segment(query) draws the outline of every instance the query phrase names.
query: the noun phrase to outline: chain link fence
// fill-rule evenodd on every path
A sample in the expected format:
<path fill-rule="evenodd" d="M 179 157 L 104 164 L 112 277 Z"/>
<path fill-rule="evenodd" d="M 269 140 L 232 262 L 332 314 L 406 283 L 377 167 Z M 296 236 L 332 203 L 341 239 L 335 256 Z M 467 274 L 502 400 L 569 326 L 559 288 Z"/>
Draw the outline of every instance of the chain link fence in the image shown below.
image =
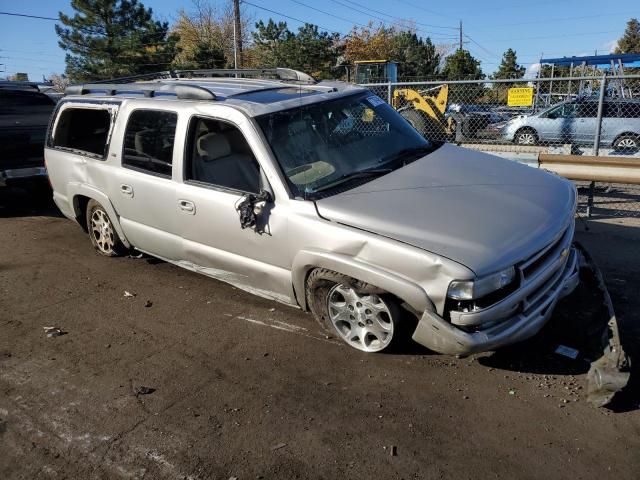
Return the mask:
<path fill-rule="evenodd" d="M 637 158 L 640 169 L 640 75 L 619 76 L 589 76 L 550 78 L 525 80 L 481 80 L 380 83 L 362 84 L 391 105 L 422 134 L 431 140 L 453 142 L 466 147 L 498 154 L 504 157 L 534 165 L 539 154 L 550 154 L 626 158 Z M 582 186 L 581 206 L 593 215 L 640 217 L 640 186 L 599 184 L 593 189 Z"/>

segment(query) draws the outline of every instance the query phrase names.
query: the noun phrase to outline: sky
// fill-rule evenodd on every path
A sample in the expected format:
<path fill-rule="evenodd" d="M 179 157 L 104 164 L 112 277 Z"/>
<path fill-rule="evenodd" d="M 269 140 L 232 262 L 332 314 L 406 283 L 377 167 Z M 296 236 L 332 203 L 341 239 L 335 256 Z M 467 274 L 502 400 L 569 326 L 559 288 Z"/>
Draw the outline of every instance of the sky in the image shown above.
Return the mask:
<path fill-rule="evenodd" d="M 256 21 L 269 19 L 286 21 L 291 31 L 296 31 L 303 21 L 315 24 L 326 30 L 348 33 L 353 25 L 384 21 L 388 25 L 409 21 L 414 23 L 419 36 L 430 37 L 435 44 L 458 44 L 458 24 L 462 21 L 465 46 L 480 61 L 484 73 L 490 74 L 497 69 L 503 52 L 508 48 L 516 50 L 519 63 L 534 71 L 541 55 L 553 57 L 610 53 L 623 32 L 627 21 L 632 17 L 640 17 L 640 2 L 636 0 L 619 0 L 611 4 L 603 4 L 601 0 L 460 0 L 454 2 L 438 2 L 430 0 L 248 0 L 241 3 L 241 10 Z M 0 14 L 0 77 L 18 72 L 28 72 L 30 80 L 41 80 L 43 76 L 64 72 L 64 52 L 58 46 L 54 27 L 56 21 L 10 16 Z M 69 0 L 0 0 L 0 12 L 5 12 L 47 17 L 57 17 L 59 12 L 72 13 Z M 142 0 L 160 19 L 173 22 L 180 7 L 189 10 L 192 6 L 191 0 Z M 210 0 L 210 4 L 223 6 L 224 0 Z"/>

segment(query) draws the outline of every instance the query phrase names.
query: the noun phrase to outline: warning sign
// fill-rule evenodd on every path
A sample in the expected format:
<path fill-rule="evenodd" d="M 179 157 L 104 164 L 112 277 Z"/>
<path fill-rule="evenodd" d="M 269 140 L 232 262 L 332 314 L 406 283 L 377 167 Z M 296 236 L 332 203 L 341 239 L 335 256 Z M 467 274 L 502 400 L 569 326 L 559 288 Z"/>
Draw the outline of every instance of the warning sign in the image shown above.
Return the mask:
<path fill-rule="evenodd" d="M 509 88 L 508 93 L 508 100 L 507 102 L 508 106 L 531 106 L 533 102 L 533 88 L 523 87 L 525 88 Z"/>

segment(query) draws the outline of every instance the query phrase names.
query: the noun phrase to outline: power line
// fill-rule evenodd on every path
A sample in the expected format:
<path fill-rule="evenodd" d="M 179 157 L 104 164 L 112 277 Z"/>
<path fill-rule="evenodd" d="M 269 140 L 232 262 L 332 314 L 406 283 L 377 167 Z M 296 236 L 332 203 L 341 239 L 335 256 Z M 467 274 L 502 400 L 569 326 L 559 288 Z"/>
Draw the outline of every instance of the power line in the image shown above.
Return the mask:
<path fill-rule="evenodd" d="M 330 32 L 340 34 L 342 33 L 335 31 L 323 26 L 302 20 L 267 8 L 252 3 L 245 0 L 242 0 L 242 3 L 245 4 L 250 5 L 254 7 L 283 17 L 303 24 L 311 24 Z"/>
<path fill-rule="evenodd" d="M 319 9 L 312 6 L 306 4 L 297 0 L 289 0 L 294 3 L 298 4 L 310 9 L 318 12 L 332 17 L 353 24 L 351 25 L 356 25 L 364 27 L 366 27 L 366 25 L 347 19 Z"/>
<path fill-rule="evenodd" d="M 493 57 L 498 58 L 500 58 L 500 56 L 491 51 L 487 49 L 481 45 L 467 34 L 463 35 L 482 50 L 487 53 Z"/>
<path fill-rule="evenodd" d="M 358 8 L 349 5 L 337 0 L 331 0 L 332 2 L 337 4 L 343 7 L 347 8 L 375 19 L 385 24 L 390 23 L 389 21 L 383 18 L 373 14 L 369 11 L 364 11 Z M 432 32 L 421 29 L 416 29 L 416 31 L 421 32 L 432 38 L 441 38 L 448 39 L 453 38 L 453 35 L 445 35 L 441 32 Z M 388 16 L 393 19 L 403 21 L 407 20 L 395 17 Z M 457 28 L 454 29 L 457 30 Z"/>
<path fill-rule="evenodd" d="M 21 17 L 36 19 L 48 20 L 53 21 L 59 21 L 59 19 L 57 18 L 39 16 L 24 14 L 18 13 L 4 12 L 0 11 L 0 15 L 14 16 Z"/>
<path fill-rule="evenodd" d="M 630 12 L 621 12 L 617 13 L 599 14 L 579 16 L 558 18 L 552 18 L 536 20 L 522 22 L 508 23 L 498 24 L 482 25 L 490 27 L 517 26 L 544 23 L 561 22 L 572 20 L 578 20 L 585 19 L 598 18 L 606 16 L 615 16 L 630 15 Z"/>
<path fill-rule="evenodd" d="M 343 0 L 346 2 L 353 5 L 370 10 L 371 11 L 390 18 L 397 20 L 405 20 L 405 19 L 398 17 L 393 16 L 359 3 L 351 0 Z M 439 28 L 444 29 L 457 30 L 459 27 L 442 26 L 422 23 L 417 21 L 413 20 L 414 23 L 431 28 Z"/>
<path fill-rule="evenodd" d="M 402 0 L 395 0 L 400 2 L 401 3 L 405 4 L 417 9 L 424 11 L 433 15 L 436 15 L 445 18 L 452 18 L 452 17 L 445 15 L 442 14 L 436 11 L 427 9 L 421 6 L 419 6 L 410 2 Z"/>

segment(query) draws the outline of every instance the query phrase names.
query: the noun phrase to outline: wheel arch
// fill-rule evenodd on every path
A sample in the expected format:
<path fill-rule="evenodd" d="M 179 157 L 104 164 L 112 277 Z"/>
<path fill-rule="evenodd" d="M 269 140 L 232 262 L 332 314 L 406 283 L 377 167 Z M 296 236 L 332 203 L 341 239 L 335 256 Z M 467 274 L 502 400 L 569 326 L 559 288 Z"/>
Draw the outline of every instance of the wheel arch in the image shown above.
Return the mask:
<path fill-rule="evenodd" d="M 118 215 L 107 195 L 100 191 L 85 185 L 74 185 L 69 188 L 69 192 L 72 199 L 72 203 L 76 220 L 86 232 L 87 231 L 86 218 L 86 208 L 90 200 L 94 200 L 102 205 L 107 212 L 122 243 L 129 248 L 132 246 L 126 238 L 120 224 Z"/>
<path fill-rule="evenodd" d="M 631 131 L 624 131 L 624 132 L 617 134 L 613 141 L 612 140 L 612 145 L 615 145 L 619 139 L 620 140 L 623 137 L 627 136 L 634 137 L 640 140 L 640 133 Z"/>
<path fill-rule="evenodd" d="M 358 260 L 353 257 L 344 254 L 313 250 L 303 250 L 298 253 L 294 259 L 292 266 L 292 279 L 294 291 L 299 304 L 304 311 L 309 309 L 306 300 L 306 282 L 309 275 L 315 268 L 324 268 L 375 286 L 388 292 L 407 304 L 418 313 L 427 310 L 434 310 L 433 303 L 424 290 L 418 285 L 396 274 Z"/>

